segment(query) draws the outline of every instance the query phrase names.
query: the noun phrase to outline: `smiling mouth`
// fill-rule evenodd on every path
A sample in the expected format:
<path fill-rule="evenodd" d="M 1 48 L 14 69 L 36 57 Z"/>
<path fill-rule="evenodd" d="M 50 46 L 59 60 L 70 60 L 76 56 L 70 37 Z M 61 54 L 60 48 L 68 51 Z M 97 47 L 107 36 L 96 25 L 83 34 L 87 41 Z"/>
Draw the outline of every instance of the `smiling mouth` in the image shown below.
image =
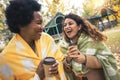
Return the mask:
<path fill-rule="evenodd" d="M 72 31 L 68 31 L 65 33 L 70 34 L 71 34 Z"/>
<path fill-rule="evenodd" d="M 38 33 L 41 37 L 42 32 L 43 31 L 39 31 Z"/>

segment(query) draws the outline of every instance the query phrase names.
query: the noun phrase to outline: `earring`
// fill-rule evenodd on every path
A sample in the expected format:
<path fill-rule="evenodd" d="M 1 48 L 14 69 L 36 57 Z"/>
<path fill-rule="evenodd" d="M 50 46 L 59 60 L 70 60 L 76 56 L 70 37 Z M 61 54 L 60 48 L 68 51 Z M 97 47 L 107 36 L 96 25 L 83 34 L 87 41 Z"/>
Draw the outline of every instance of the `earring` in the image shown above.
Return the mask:
<path fill-rule="evenodd" d="M 81 28 L 82 27 L 79 27 L 79 31 Z"/>
<path fill-rule="evenodd" d="M 81 28 L 81 24 L 79 27 L 79 31 Z"/>

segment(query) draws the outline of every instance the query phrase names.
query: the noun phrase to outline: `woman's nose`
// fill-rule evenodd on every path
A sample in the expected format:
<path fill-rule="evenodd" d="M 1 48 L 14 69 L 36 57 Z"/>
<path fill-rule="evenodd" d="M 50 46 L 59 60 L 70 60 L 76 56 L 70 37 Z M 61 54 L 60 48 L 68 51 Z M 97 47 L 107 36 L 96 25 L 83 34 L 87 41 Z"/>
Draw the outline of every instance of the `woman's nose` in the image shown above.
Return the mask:
<path fill-rule="evenodd" d="M 42 24 L 40 27 L 41 30 L 44 30 L 44 26 Z"/>
<path fill-rule="evenodd" d="M 43 26 L 41 28 L 43 31 L 45 27 Z"/>

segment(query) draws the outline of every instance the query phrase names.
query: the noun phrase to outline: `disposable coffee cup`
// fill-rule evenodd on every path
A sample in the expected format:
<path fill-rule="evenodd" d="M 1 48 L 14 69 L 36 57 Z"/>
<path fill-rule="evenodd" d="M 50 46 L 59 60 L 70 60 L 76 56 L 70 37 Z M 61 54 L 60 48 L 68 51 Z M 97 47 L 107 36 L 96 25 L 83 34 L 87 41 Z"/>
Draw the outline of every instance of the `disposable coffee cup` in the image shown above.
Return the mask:
<path fill-rule="evenodd" d="M 47 57 L 43 60 L 43 64 L 45 75 L 45 77 L 52 77 L 52 75 L 50 75 L 49 70 L 54 63 L 56 63 L 56 60 L 52 57 Z"/>
<path fill-rule="evenodd" d="M 71 40 L 70 39 L 70 43 L 69 46 L 73 46 L 77 48 L 77 44 L 75 43 Z"/>
<path fill-rule="evenodd" d="M 69 46 L 75 46 L 73 47 L 77 49 L 78 48 L 77 44 L 75 44 L 71 39 L 70 42 Z M 78 57 L 78 54 L 74 55 L 71 55 L 71 57 Z"/>

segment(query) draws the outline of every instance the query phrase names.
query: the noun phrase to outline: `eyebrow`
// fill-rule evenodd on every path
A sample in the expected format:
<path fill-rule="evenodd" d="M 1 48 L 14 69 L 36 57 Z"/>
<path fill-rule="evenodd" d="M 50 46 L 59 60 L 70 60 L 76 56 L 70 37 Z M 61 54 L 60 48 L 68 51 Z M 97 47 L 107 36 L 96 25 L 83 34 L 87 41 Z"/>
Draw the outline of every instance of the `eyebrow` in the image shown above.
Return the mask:
<path fill-rule="evenodd" d="M 35 19 L 34 21 L 43 21 L 42 17 L 41 19 L 37 18 L 39 19 Z"/>

